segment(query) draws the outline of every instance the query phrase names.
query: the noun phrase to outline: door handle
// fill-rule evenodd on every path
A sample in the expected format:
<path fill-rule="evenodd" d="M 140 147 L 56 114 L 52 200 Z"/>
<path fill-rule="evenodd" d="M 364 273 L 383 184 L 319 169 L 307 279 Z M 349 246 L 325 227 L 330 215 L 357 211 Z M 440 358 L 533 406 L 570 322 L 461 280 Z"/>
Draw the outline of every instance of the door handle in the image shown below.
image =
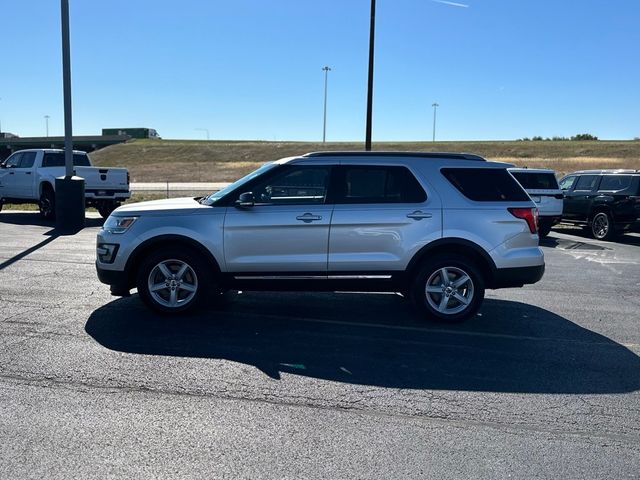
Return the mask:
<path fill-rule="evenodd" d="M 26 175 L 30 175 L 33 173 L 30 171 L 26 172 L 25 171 Z"/>
<path fill-rule="evenodd" d="M 314 215 L 310 213 L 306 213 L 303 215 L 297 216 L 296 219 L 304 222 L 307 223 L 314 221 L 322 220 L 322 216 L 316 215 Z"/>
<path fill-rule="evenodd" d="M 425 218 L 429 218 L 433 217 L 431 213 L 424 212 L 417 210 L 407 215 L 406 214 L 407 218 L 411 218 L 419 221 L 420 220 Z"/>
<path fill-rule="evenodd" d="M 9 175 L 13 175 L 16 173 L 14 172 L 9 172 Z"/>

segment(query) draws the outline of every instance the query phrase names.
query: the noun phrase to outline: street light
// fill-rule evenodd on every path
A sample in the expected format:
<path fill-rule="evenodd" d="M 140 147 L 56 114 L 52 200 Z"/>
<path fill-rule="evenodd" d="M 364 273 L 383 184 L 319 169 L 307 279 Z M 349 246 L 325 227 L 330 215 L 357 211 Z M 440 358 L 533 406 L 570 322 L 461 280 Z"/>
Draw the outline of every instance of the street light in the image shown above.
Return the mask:
<path fill-rule="evenodd" d="M 432 106 L 434 110 L 433 115 L 433 131 L 432 142 L 435 142 L 436 128 L 436 110 L 439 105 L 438 103 L 433 103 Z"/>
<path fill-rule="evenodd" d="M 208 141 L 210 140 L 209 131 L 208 129 L 204 128 L 197 128 L 194 130 L 204 131 L 206 134 L 206 140 Z"/>
<path fill-rule="evenodd" d="M 328 72 L 331 71 L 331 67 L 326 66 L 321 69 L 325 72 L 324 91 L 324 105 L 323 128 L 323 143 L 325 143 L 326 139 L 326 125 L 327 103 L 327 88 L 328 76 Z"/>
<path fill-rule="evenodd" d="M 44 118 L 45 118 L 46 128 L 46 136 L 48 139 L 49 135 L 49 120 L 50 116 L 49 115 L 45 115 Z"/>
<path fill-rule="evenodd" d="M 77 231 L 84 227 L 85 215 L 85 183 L 83 178 L 74 176 L 73 159 L 72 114 L 71 89 L 70 28 L 69 23 L 69 0 L 61 0 L 62 61 L 63 83 L 64 116 L 65 138 L 64 142 L 65 160 L 65 176 L 55 178 L 55 213 L 58 229 L 65 231 Z"/>

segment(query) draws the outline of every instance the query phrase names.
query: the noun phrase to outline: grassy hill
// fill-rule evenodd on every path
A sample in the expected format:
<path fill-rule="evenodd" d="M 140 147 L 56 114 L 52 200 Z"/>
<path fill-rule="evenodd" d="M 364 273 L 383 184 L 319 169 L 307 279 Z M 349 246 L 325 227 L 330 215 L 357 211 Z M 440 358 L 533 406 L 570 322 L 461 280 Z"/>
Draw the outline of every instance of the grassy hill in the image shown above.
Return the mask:
<path fill-rule="evenodd" d="M 263 163 L 283 157 L 324 150 L 364 150 L 363 143 L 333 142 L 322 143 L 302 142 L 215 141 L 149 140 L 134 140 L 124 144 L 114 145 L 92 153 L 91 158 L 97 166 L 121 166 L 130 169 L 132 181 L 192 181 L 212 182 L 234 180 L 256 168 Z M 374 143 L 373 150 L 461 152 L 475 153 L 490 159 L 511 162 L 521 166 L 552 168 L 560 173 L 589 168 L 629 168 L 640 169 L 640 141 L 504 141 L 466 142 L 388 142 Z"/>

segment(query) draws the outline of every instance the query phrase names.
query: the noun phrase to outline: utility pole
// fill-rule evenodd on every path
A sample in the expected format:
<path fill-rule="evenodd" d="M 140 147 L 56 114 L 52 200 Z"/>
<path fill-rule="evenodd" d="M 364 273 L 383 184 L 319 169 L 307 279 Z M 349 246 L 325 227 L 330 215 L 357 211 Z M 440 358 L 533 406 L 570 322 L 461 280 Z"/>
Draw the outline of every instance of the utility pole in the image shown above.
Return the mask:
<path fill-rule="evenodd" d="M 45 118 L 46 128 L 46 136 L 48 139 L 49 135 L 49 120 L 50 116 L 49 115 L 45 115 L 44 118 Z"/>
<path fill-rule="evenodd" d="M 325 72 L 324 87 L 324 105 L 323 128 L 323 138 L 322 142 L 325 143 L 326 141 L 326 127 L 327 105 L 327 89 L 328 77 L 328 73 L 332 69 L 328 66 L 326 66 L 321 69 Z"/>
<path fill-rule="evenodd" d="M 438 106 L 439 108 L 439 104 L 437 103 L 433 103 L 432 106 L 434 110 L 433 115 L 433 131 L 432 142 L 435 142 L 436 128 L 436 111 Z"/>
<path fill-rule="evenodd" d="M 376 3 L 375 0 L 371 0 L 370 32 L 369 53 L 368 87 L 367 98 L 366 132 L 365 148 L 366 152 L 371 150 L 372 111 L 373 93 L 374 54 L 375 17 L 375 7 Z"/>
<path fill-rule="evenodd" d="M 204 131 L 206 135 L 206 140 L 208 141 L 210 140 L 209 131 L 207 128 L 197 128 L 194 130 Z"/>

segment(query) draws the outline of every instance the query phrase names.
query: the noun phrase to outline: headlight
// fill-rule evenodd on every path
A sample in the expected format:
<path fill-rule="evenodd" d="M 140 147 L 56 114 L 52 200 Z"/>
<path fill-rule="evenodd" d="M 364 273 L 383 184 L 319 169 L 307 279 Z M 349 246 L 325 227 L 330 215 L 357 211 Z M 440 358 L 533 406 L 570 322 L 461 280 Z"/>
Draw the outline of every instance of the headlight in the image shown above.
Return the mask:
<path fill-rule="evenodd" d="M 127 217 L 113 216 L 113 215 L 108 217 L 103 226 L 103 229 L 111 233 L 116 234 L 121 234 L 126 232 L 130 227 L 137 219 L 139 217 Z"/>

